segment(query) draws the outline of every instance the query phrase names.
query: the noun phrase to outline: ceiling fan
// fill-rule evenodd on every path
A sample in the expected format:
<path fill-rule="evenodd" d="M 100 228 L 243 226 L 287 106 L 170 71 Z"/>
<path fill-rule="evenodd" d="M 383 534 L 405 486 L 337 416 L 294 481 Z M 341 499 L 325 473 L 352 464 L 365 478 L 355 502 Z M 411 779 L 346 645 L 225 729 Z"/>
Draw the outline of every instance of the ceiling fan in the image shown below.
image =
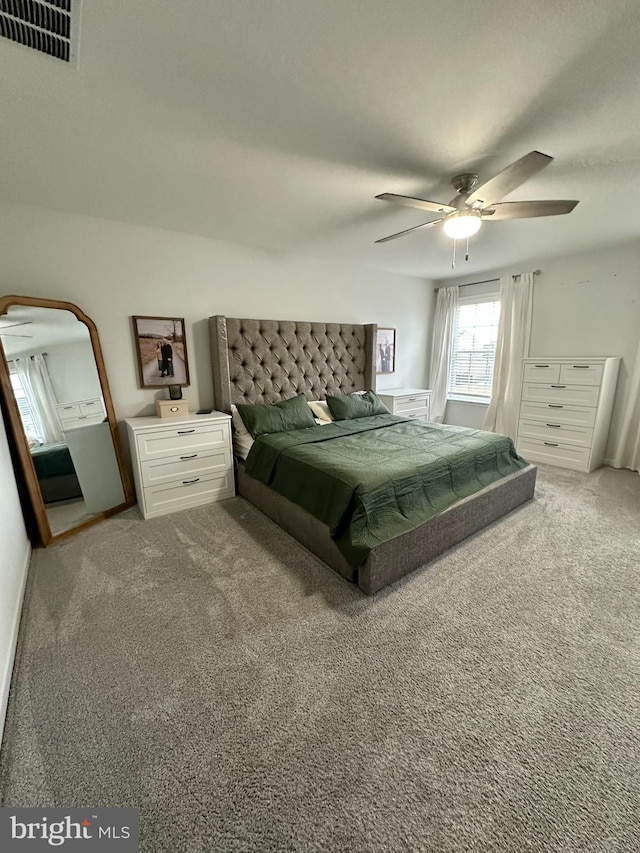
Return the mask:
<path fill-rule="evenodd" d="M 532 151 L 508 166 L 496 175 L 478 187 L 478 175 L 470 173 L 460 174 L 453 178 L 451 183 L 458 194 L 447 204 L 388 193 L 380 194 L 375 198 L 443 215 L 439 218 L 377 240 L 376 243 L 384 243 L 420 229 L 429 228 L 442 223 L 445 234 L 454 239 L 467 239 L 479 230 L 484 220 L 491 221 L 569 214 L 579 202 L 574 200 L 553 200 L 500 202 L 501 199 L 550 163 L 554 158 L 537 151 Z"/>

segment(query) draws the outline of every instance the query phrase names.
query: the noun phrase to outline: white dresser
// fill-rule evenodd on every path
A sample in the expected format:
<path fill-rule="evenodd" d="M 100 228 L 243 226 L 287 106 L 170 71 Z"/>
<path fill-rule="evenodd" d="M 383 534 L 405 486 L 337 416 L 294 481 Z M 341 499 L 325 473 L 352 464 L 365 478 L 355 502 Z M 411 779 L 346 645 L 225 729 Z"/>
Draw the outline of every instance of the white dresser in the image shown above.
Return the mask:
<path fill-rule="evenodd" d="M 380 399 L 387 407 L 391 413 L 404 417 L 418 419 L 428 422 L 430 418 L 430 402 L 431 390 L 408 388 L 396 388 L 376 393 Z"/>
<path fill-rule="evenodd" d="M 63 430 L 72 429 L 84 426 L 101 423 L 106 417 L 106 411 L 102 397 L 97 397 L 58 404 L 56 410 Z"/>
<path fill-rule="evenodd" d="M 206 415 L 192 415 L 176 418 L 141 417 L 126 420 L 138 504 L 145 519 L 233 497 L 235 489 L 231 445 L 230 415 L 214 411 Z"/>
<path fill-rule="evenodd" d="M 620 362 L 620 357 L 558 358 L 523 359 L 523 380 L 516 447 L 519 453 L 528 461 L 547 463 L 580 471 L 589 472 L 602 465 L 605 454 Z"/>

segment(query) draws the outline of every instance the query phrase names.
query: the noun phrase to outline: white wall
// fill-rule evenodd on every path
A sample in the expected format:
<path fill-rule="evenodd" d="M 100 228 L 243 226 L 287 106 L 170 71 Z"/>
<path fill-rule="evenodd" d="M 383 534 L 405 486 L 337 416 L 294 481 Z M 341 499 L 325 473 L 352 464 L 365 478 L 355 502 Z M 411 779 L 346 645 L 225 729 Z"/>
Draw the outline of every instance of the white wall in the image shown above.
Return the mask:
<path fill-rule="evenodd" d="M 618 438 L 629 379 L 640 340 L 640 240 L 581 254 L 543 260 L 531 261 L 513 268 L 506 268 L 439 283 L 444 286 L 499 277 L 540 268 L 541 274 L 535 277 L 530 355 L 534 357 L 569 356 L 622 356 L 607 457 L 611 457 Z M 486 406 L 449 402 L 445 415 L 445 423 L 477 426 L 484 416 Z"/>
<path fill-rule="evenodd" d="M 18 630 L 24 586 L 31 549 L 26 532 L 17 490 L 13 476 L 13 470 L 3 421 L 0 416 L 0 505 L 2 509 L 0 513 L 0 739 L 2 735 Z"/>
<path fill-rule="evenodd" d="M 0 257 L 0 293 L 16 293 L 68 300 L 78 305 L 93 319 L 98 327 L 116 413 L 119 419 L 153 412 L 154 399 L 167 393 L 139 389 L 130 315 L 185 317 L 191 385 L 183 392 L 192 410 L 213 404 L 207 317 L 216 314 L 245 317 L 366 323 L 372 322 L 397 328 L 397 373 L 379 378 L 379 389 L 408 385 L 423 386 L 427 376 L 427 340 L 434 304 L 433 283 L 426 280 L 359 268 L 333 267 L 327 263 L 290 254 L 276 254 L 172 232 L 127 225 L 89 217 L 70 215 L 28 206 L 0 203 Z"/>
<path fill-rule="evenodd" d="M 71 343 L 47 346 L 47 367 L 56 398 L 58 403 L 65 403 L 102 396 L 99 377 L 95 363 L 90 338 L 86 342 L 78 341 Z"/>

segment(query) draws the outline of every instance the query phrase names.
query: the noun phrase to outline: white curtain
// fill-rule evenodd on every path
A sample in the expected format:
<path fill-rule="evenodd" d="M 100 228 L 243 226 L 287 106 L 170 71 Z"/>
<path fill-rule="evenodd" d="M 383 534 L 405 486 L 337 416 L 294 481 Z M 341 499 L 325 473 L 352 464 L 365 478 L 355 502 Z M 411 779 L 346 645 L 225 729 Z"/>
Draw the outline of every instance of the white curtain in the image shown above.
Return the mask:
<path fill-rule="evenodd" d="M 634 368 L 630 379 L 628 395 L 623 417 L 620 440 L 614 457 L 613 466 L 619 468 L 629 468 L 636 471 L 640 471 L 640 345 L 639 347 Z"/>
<path fill-rule="evenodd" d="M 28 401 L 36 427 L 45 444 L 60 442 L 63 438 L 56 410 L 56 400 L 52 385 L 43 355 L 39 354 L 32 356 L 22 357 L 14 359 L 14 367 Z"/>
<path fill-rule="evenodd" d="M 501 305 L 491 398 L 483 426 L 488 430 L 516 439 L 523 369 L 522 360 L 529 352 L 532 311 L 533 281 L 533 273 L 521 274 L 519 282 L 512 277 L 500 278 L 500 299 Z"/>
<path fill-rule="evenodd" d="M 439 423 L 443 422 L 446 406 L 447 388 L 455 319 L 458 303 L 459 287 L 457 286 L 443 287 L 438 290 L 433 332 L 429 386 L 432 391 L 430 406 L 432 420 Z"/>

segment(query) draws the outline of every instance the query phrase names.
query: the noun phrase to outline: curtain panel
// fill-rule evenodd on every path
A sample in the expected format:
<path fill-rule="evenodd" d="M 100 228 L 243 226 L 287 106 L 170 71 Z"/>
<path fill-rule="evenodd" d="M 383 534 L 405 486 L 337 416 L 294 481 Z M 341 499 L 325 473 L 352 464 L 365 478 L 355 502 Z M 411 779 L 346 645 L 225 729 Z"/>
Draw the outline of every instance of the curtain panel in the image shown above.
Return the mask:
<path fill-rule="evenodd" d="M 430 406 L 431 410 L 431 418 L 434 422 L 443 423 L 447 399 L 447 389 L 450 365 L 454 326 L 459 296 L 459 286 L 442 287 L 438 290 L 433 332 L 429 386 L 432 390 Z"/>

